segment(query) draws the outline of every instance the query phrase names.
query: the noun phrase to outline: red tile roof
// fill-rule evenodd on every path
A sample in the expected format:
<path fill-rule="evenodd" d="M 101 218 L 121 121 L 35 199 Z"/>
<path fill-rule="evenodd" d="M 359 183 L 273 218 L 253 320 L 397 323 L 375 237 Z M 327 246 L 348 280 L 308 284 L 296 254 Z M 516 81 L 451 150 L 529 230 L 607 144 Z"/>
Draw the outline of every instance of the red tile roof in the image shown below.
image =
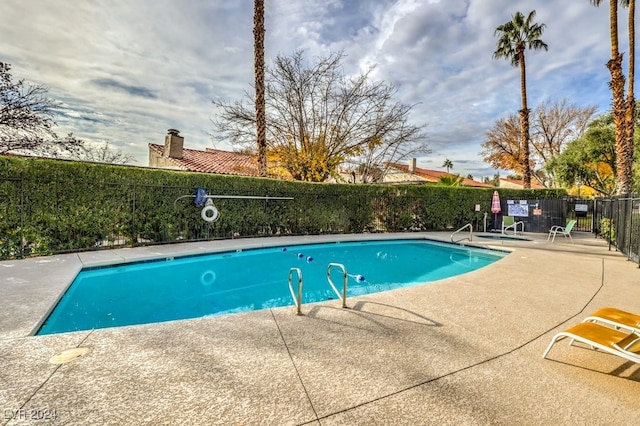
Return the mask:
<path fill-rule="evenodd" d="M 184 148 L 182 159 L 170 158 L 164 157 L 178 168 L 184 170 L 198 172 L 248 176 L 259 176 L 257 161 L 255 157 L 249 154 L 218 150 L 209 148 L 204 151 Z M 150 143 L 148 147 L 162 157 L 165 149 L 164 145 L 153 144 Z"/>
<path fill-rule="evenodd" d="M 440 178 L 447 176 L 455 177 L 456 175 L 449 173 L 440 171 L 424 169 L 415 167 L 416 168 L 412 174 L 413 174 L 427 180 L 429 182 L 435 183 L 439 182 Z M 463 178 L 462 186 L 472 187 L 489 188 L 493 188 L 492 185 L 487 184 L 473 180 L 474 179 Z M 395 163 L 389 163 L 389 166 L 402 171 L 406 173 L 410 173 L 408 169 L 408 165 L 401 164 Z"/>

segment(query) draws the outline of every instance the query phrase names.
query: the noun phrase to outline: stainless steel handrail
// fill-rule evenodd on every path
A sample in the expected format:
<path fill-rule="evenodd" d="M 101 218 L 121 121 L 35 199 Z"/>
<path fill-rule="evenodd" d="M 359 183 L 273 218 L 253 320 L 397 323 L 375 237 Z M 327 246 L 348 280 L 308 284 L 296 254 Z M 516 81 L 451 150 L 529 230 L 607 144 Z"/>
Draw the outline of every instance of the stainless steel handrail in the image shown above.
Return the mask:
<path fill-rule="evenodd" d="M 290 269 L 289 274 L 288 281 L 290 292 L 295 303 L 297 308 L 297 315 L 302 315 L 301 306 L 302 300 L 303 284 L 302 271 L 298 268 L 294 267 Z M 294 272 L 296 272 L 298 277 L 298 288 L 297 295 L 294 291 L 292 281 Z"/>
<path fill-rule="evenodd" d="M 327 275 L 328 281 L 330 285 L 336 294 L 342 301 L 342 307 L 346 308 L 347 287 L 348 277 L 347 271 L 344 265 L 337 263 L 329 263 L 327 269 Z M 342 294 L 340 294 L 332 280 L 331 275 L 331 267 L 336 267 L 341 269 L 343 276 L 343 287 Z"/>
<path fill-rule="evenodd" d="M 519 221 L 515 222 L 511 225 L 507 226 L 502 229 L 502 234 L 507 235 L 508 228 L 509 229 L 513 229 L 514 231 L 514 236 L 517 235 L 517 231 L 518 225 L 521 225 L 523 234 L 524 232 L 524 227 L 525 225 L 523 221 Z"/>
<path fill-rule="evenodd" d="M 452 233 L 451 237 L 450 238 L 451 242 L 452 242 L 456 243 L 464 240 L 467 239 L 472 242 L 473 231 L 473 227 L 471 223 L 469 223 Z M 456 241 L 455 242 L 453 236 L 462 231 L 467 228 L 469 228 L 469 236 Z"/>

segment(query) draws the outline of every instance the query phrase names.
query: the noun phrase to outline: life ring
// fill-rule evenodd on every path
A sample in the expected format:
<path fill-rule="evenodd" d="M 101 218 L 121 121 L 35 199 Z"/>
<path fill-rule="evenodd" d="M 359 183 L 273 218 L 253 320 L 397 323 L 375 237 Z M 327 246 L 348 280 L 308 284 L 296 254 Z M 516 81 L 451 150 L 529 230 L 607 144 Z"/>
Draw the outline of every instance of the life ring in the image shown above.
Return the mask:
<path fill-rule="evenodd" d="M 215 281 L 217 277 L 215 272 L 211 270 L 206 270 L 201 276 L 201 284 L 205 286 L 211 286 Z"/>
<path fill-rule="evenodd" d="M 206 206 L 202 209 L 201 214 L 202 219 L 206 222 L 212 222 L 216 221 L 219 217 L 219 212 L 216 207 L 212 204 Z M 209 215 L 209 212 L 211 212 L 211 215 Z"/>

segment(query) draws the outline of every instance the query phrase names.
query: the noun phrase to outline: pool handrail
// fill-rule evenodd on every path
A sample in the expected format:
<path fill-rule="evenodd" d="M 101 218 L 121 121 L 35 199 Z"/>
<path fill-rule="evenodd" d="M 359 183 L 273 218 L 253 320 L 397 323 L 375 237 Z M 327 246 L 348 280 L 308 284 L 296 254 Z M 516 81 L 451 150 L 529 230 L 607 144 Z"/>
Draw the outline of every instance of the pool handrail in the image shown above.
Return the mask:
<path fill-rule="evenodd" d="M 347 293 L 347 285 L 348 279 L 347 281 L 348 274 L 346 268 L 343 264 L 337 263 L 329 263 L 327 269 L 327 278 L 330 285 L 338 297 L 338 298 L 342 300 L 342 307 L 345 308 L 347 307 L 346 303 Z M 342 294 L 338 291 L 336 287 L 331 278 L 331 268 L 334 267 L 340 268 L 342 270 L 343 278 L 343 287 Z"/>
<path fill-rule="evenodd" d="M 473 234 L 473 227 L 471 223 L 468 223 L 462 227 L 451 234 L 450 240 L 454 243 L 457 243 L 466 239 L 467 239 L 472 242 Z M 462 231 L 467 228 L 469 228 L 469 236 L 456 241 L 454 241 L 454 236 Z"/>
<path fill-rule="evenodd" d="M 301 306 L 302 301 L 303 283 L 302 273 L 301 269 L 296 267 L 292 267 L 289 272 L 288 283 L 290 292 L 293 299 L 295 303 L 297 310 L 297 315 L 302 315 Z M 296 271 L 298 278 L 298 288 L 297 295 L 293 288 L 292 282 L 293 274 Z"/>
<path fill-rule="evenodd" d="M 506 231 L 508 231 L 508 229 L 513 229 L 514 233 L 515 234 L 512 235 L 517 236 L 518 225 L 521 225 L 522 229 L 522 233 L 524 233 L 524 228 L 525 224 L 524 221 L 514 221 L 514 223 L 505 227 L 503 223 L 502 234 L 504 235 L 508 235 Z"/>

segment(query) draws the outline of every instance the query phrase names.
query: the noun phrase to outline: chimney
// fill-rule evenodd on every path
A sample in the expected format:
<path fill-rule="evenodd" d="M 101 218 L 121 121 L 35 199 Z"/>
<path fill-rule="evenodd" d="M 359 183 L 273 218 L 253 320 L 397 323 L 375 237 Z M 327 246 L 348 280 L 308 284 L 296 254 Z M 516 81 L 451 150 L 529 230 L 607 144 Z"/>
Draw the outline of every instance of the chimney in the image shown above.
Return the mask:
<path fill-rule="evenodd" d="M 414 173 L 416 169 L 416 163 L 417 159 L 416 158 L 412 158 L 409 160 L 408 167 L 408 172 L 410 173 Z"/>
<path fill-rule="evenodd" d="M 181 159 L 183 156 L 183 151 L 184 137 L 179 135 L 179 130 L 173 129 L 169 129 L 167 134 L 165 138 L 165 147 L 163 156 L 172 158 Z"/>

